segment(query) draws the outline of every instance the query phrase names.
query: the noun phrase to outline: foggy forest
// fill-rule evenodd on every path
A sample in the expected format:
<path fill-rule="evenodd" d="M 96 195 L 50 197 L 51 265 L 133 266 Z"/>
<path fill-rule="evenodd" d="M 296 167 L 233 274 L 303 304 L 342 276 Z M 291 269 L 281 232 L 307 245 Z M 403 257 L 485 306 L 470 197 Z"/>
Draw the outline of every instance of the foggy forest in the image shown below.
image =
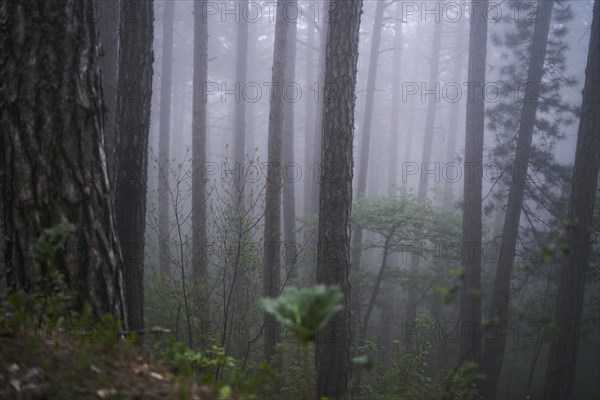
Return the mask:
<path fill-rule="evenodd" d="M 159 399 L 358 400 L 597 399 L 600 393 L 600 116 L 600 0 L 0 0 L 0 399 Z"/>

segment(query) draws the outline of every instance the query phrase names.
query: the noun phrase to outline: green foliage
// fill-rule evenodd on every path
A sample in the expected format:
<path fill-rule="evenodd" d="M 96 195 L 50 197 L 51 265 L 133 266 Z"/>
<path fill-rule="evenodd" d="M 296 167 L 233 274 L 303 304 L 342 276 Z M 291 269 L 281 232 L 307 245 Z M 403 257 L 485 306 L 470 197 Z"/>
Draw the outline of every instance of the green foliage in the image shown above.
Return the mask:
<path fill-rule="evenodd" d="M 332 316 L 343 308 L 342 304 L 343 294 L 339 288 L 335 287 L 328 287 L 324 285 L 317 285 L 312 287 L 304 289 L 298 289 L 293 287 L 289 287 L 284 290 L 281 296 L 276 299 L 265 298 L 262 302 L 265 311 L 275 316 L 277 320 L 288 327 L 298 340 L 304 343 L 314 341 L 318 332 L 329 320 Z"/>
<path fill-rule="evenodd" d="M 32 247 L 31 252 L 34 259 L 39 262 L 48 267 L 50 267 L 54 261 L 56 254 L 70 234 L 74 232 L 76 228 L 73 224 L 67 223 L 55 225 L 54 227 L 44 230 L 43 232 Z"/>

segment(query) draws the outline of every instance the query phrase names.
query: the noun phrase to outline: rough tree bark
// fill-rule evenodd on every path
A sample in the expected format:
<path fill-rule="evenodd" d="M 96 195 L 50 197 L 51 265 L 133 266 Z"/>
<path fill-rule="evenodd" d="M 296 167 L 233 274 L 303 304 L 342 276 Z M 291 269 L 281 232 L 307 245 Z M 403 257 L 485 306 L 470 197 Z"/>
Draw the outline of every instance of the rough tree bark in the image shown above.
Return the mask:
<path fill-rule="evenodd" d="M 468 71 L 467 81 L 479 88 L 473 91 L 473 96 L 467 99 L 466 119 L 465 155 L 463 172 L 465 170 L 463 198 L 462 265 L 464 269 L 460 295 L 459 325 L 463 333 L 460 338 L 460 355 L 462 360 L 470 360 L 477 361 L 480 354 L 481 337 L 479 331 L 481 320 L 481 251 L 482 229 L 482 189 L 483 155 L 485 120 L 485 102 L 483 90 L 486 75 L 487 37 L 488 24 L 486 17 L 481 12 L 476 12 L 470 23 Z M 481 9 L 485 9 L 487 5 L 487 0 L 480 2 Z"/>
<path fill-rule="evenodd" d="M 30 249 L 43 230 L 60 223 L 72 222 L 76 227 L 65 249 L 58 251 L 53 266 L 64 275 L 67 288 L 75 297 L 75 308 L 82 312 L 86 303 L 91 307 L 92 318 L 100 318 L 105 312 L 122 319 L 126 327 L 126 307 L 123 295 L 122 259 L 118 243 L 104 151 L 102 87 L 99 66 L 99 45 L 94 2 L 83 0 L 75 3 L 10 1 L 0 4 L 0 19 L 3 33 L 0 42 L 0 91 L 1 157 L 3 216 L 6 239 L 5 257 L 11 289 L 40 292 L 49 269 L 33 259 Z"/>
<path fill-rule="evenodd" d="M 316 351 L 317 399 L 325 396 L 332 399 L 350 399 L 351 361 L 350 311 L 350 221 L 352 198 L 354 110 L 360 21 L 362 10 L 362 0 L 355 1 L 333 0 L 331 4 L 331 11 L 326 52 L 326 64 L 322 151 L 321 162 L 322 168 L 320 186 L 319 228 L 317 282 L 329 285 L 338 285 L 344 293 L 344 310 L 335 315 L 319 334 Z"/>
<path fill-rule="evenodd" d="M 118 56 L 119 44 L 120 4 L 121 0 L 114 1 L 100 1 L 96 3 L 98 8 L 98 28 L 101 41 L 102 51 L 102 56 L 99 61 L 102 74 L 103 96 L 105 108 L 104 128 L 105 138 L 105 149 L 108 175 L 111 185 L 114 189 L 115 182 L 114 178 L 116 170 L 115 165 L 115 156 L 117 139 L 115 136 L 115 130 L 117 107 L 116 103 L 119 55 Z"/>
<path fill-rule="evenodd" d="M 159 271 L 163 277 L 169 276 L 170 268 L 170 264 L 168 252 L 169 238 L 169 183 L 168 179 L 169 175 L 169 161 L 170 151 L 169 147 L 171 104 L 172 74 L 172 62 L 174 15 L 175 1 L 166 1 L 164 4 L 163 17 L 163 31 L 160 96 L 159 146 L 158 153 L 158 219 L 159 241 Z"/>
<path fill-rule="evenodd" d="M 129 329 L 139 331 L 143 329 L 144 281 L 144 257 L 148 147 L 152 91 L 153 65 L 153 1 L 121 0 L 123 18 L 120 23 L 119 71 L 118 80 L 117 104 L 116 139 L 116 158 L 118 165 L 115 177 L 115 202 L 117 230 L 122 251 L 124 266 L 125 297 L 127 305 Z"/>
<path fill-rule="evenodd" d="M 502 237 L 490 313 L 490 317 L 498 322 L 493 324 L 501 334 L 499 338 L 494 336 L 494 340 L 486 341 L 484 336 L 483 352 L 481 359 L 481 371 L 486 375 L 486 379 L 479 384 L 481 393 L 487 398 L 494 398 L 496 391 L 501 370 L 507 334 L 508 320 L 509 291 L 524 192 L 536 118 L 537 104 L 539 97 L 539 88 L 542 80 L 544 63 L 554 4 L 554 0 L 540 0 L 534 32 L 527 78 L 527 85 L 537 89 L 530 92 L 522 105 L 514 165 L 513 178 L 510 184 L 509 194 L 503 228 Z"/>
<path fill-rule="evenodd" d="M 280 295 L 281 242 L 281 209 L 282 175 L 281 171 L 282 163 L 282 134 L 284 123 L 285 100 L 281 89 L 285 80 L 286 63 L 288 42 L 287 41 L 289 20 L 285 15 L 286 10 L 292 0 L 278 0 L 277 7 L 272 73 L 273 95 L 270 106 L 268 132 L 268 167 L 266 187 L 264 226 L 264 271 L 263 280 L 265 297 L 276 297 Z M 280 326 L 271 314 L 265 313 L 264 321 L 265 327 L 264 355 L 266 360 L 271 360 L 275 353 L 275 345 L 280 336 Z"/>
<path fill-rule="evenodd" d="M 564 258 L 560 274 L 558 301 L 555 319 L 557 323 L 557 332 L 553 335 L 550 347 L 549 358 L 542 397 L 548 399 L 566 399 L 570 398 L 574 383 L 579 340 L 580 336 L 586 272 L 591 248 L 590 239 L 600 165 L 600 84 L 600 1 L 596 0 L 594 7 L 582 107 L 573 175 L 566 241 L 568 245 L 568 252 Z"/>

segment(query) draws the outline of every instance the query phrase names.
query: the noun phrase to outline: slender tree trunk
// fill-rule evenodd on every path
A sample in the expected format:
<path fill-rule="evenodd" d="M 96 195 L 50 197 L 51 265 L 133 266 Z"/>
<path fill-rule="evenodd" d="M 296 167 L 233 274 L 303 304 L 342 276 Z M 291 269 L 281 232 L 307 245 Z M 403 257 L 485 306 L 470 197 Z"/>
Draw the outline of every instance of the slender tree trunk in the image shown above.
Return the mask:
<path fill-rule="evenodd" d="M 504 222 L 500 252 L 494 287 L 490 316 L 496 320 L 495 327 L 501 335 L 493 340 L 486 341 L 484 336 L 484 345 L 481 364 L 481 370 L 486 376 L 486 380 L 481 382 L 480 387 L 481 393 L 488 398 L 494 398 L 501 370 L 506 340 L 506 334 L 508 323 L 509 291 L 521 211 L 536 117 L 537 104 L 539 97 L 539 89 L 532 92 L 524 101 L 522 106 L 514 165 L 513 178 L 510 184 L 508 203 Z M 540 0 L 534 33 L 527 82 L 534 88 L 539 88 L 543 77 L 543 69 L 554 2 L 553 0 Z"/>
<path fill-rule="evenodd" d="M 285 80 L 288 40 L 287 42 L 289 20 L 284 17 L 286 8 L 292 0 L 278 0 L 277 7 L 272 76 L 273 85 L 276 85 L 270 107 L 268 133 L 268 166 L 265 203 L 264 252 L 264 297 L 278 297 L 280 292 L 281 244 L 281 212 L 282 178 L 282 134 L 284 127 L 285 98 L 281 89 Z M 271 314 L 265 313 L 265 340 L 264 355 L 267 360 L 271 360 L 275 353 L 275 346 L 280 337 L 280 326 Z"/>
<path fill-rule="evenodd" d="M 117 138 L 115 129 L 117 109 L 117 85 L 119 62 L 119 50 L 120 0 L 114 1 L 99 1 L 96 3 L 99 11 L 98 22 L 99 35 L 101 40 L 102 52 L 102 56 L 99 61 L 102 74 L 103 96 L 105 108 L 104 126 L 105 138 L 105 149 L 108 175 L 111 185 L 114 189 L 115 179 L 115 158 Z"/>
<path fill-rule="evenodd" d="M 249 25 L 246 18 L 241 18 L 237 25 L 237 51 L 236 74 L 236 82 L 243 86 L 246 84 L 248 72 L 248 43 Z M 242 167 L 246 160 L 245 156 L 246 150 L 246 101 L 243 99 L 235 103 L 235 123 L 234 158 L 234 162 Z M 243 178 L 243 174 L 240 174 L 239 181 L 239 188 L 242 189 L 244 185 Z M 242 8 L 249 4 L 249 0 L 242 0 Z"/>
<path fill-rule="evenodd" d="M 123 18 L 120 24 L 119 71 L 118 84 L 117 107 L 117 161 L 115 202 L 117 229 L 122 251 L 124 266 L 125 297 L 127 304 L 129 329 L 139 331 L 143 329 L 144 281 L 144 257 L 148 144 L 152 92 L 153 64 L 153 1 L 139 2 L 132 0 L 121 0 Z M 135 93 L 136 99 L 131 98 Z"/>
<path fill-rule="evenodd" d="M 338 285 L 344 293 L 344 310 L 333 316 L 330 322 L 323 328 L 318 337 L 316 350 L 317 398 L 326 397 L 334 400 L 351 398 L 350 389 L 351 373 L 350 298 L 350 220 L 352 201 L 353 135 L 356 80 L 360 19 L 362 10 L 362 0 L 353 1 L 331 0 L 332 10 L 326 49 L 326 86 L 323 116 L 322 167 L 320 186 L 319 228 L 317 282 L 329 285 Z M 331 88 L 339 89 L 334 92 Z"/>
<path fill-rule="evenodd" d="M 304 186 L 303 214 L 306 216 L 311 214 L 311 204 L 317 183 L 310 174 L 310 169 L 317 160 L 318 156 L 314 154 L 316 133 L 314 130 L 315 126 L 314 117 L 316 106 L 315 97 L 308 93 L 305 97 L 305 125 L 304 134 L 305 138 L 304 159 L 304 168 L 303 172 Z M 314 88 L 314 68 L 315 60 L 313 47 L 315 47 L 315 30 L 310 23 L 307 27 L 307 39 L 306 60 L 306 86 L 310 88 Z"/>
<path fill-rule="evenodd" d="M 294 105 L 296 100 L 292 97 L 294 93 L 288 93 L 284 98 L 284 110 L 285 116 L 284 121 L 282 142 L 283 170 L 285 179 L 283 181 L 283 204 L 282 202 L 283 215 L 285 255 L 285 263 L 288 270 L 292 267 L 291 278 L 297 278 L 294 256 L 296 247 L 296 210 L 294 176 L 293 171 L 295 171 L 294 162 Z M 295 61 L 296 63 L 296 51 L 297 25 L 295 20 L 291 20 L 286 23 L 288 30 L 288 36 L 286 68 L 286 74 L 285 81 L 289 83 L 294 83 L 296 72 Z"/>
<path fill-rule="evenodd" d="M 2 26 L 0 73 L 0 115 L 1 133 L 0 162 L 2 178 L 3 223 L 6 237 L 5 258 L 10 288 L 34 293 L 42 291 L 50 270 L 32 257 L 30 249 L 43 231 L 58 224 L 70 222 L 77 227 L 65 247 L 57 252 L 52 267 L 64 275 L 66 288 L 74 297 L 76 311 L 83 311 L 86 305 L 91 308 L 93 318 L 99 319 L 105 312 L 122 319 L 126 327 L 126 307 L 123 294 L 123 266 L 117 236 L 104 151 L 102 86 L 99 65 L 99 47 L 94 1 L 82 1 L 76 3 L 11 1 L 0 4 L 0 19 Z"/>
<path fill-rule="evenodd" d="M 365 106 L 363 118 L 362 133 L 362 140 L 360 144 L 360 164 L 358 170 L 358 176 L 356 194 L 357 200 L 361 199 L 366 195 L 371 132 L 376 80 L 377 80 L 378 60 L 380 51 L 381 35 L 385 6 L 385 1 L 377 2 L 374 22 L 372 30 L 372 38 L 367 82 Z M 355 316 L 358 325 L 353 329 L 358 335 L 361 315 L 359 274 L 361 264 L 363 232 L 360 227 L 355 227 L 352 239 L 351 253 L 352 267 L 352 284 L 354 289 L 352 292 L 351 309 Z"/>
<path fill-rule="evenodd" d="M 558 328 L 551 341 L 550 352 L 543 393 L 543 398 L 562 399 L 571 398 L 574 384 L 580 334 L 586 274 L 591 250 L 590 235 L 592 231 L 592 224 L 600 165 L 600 99 L 600 1 L 595 0 L 593 16 L 581 115 L 572 184 L 566 240 L 569 250 L 564 258 L 561 269 L 557 309 L 555 318 Z"/>
<path fill-rule="evenodd" d="M 436 116 L 438 106 L 436 98 L 429 96 L 428 101 L 427 112 L 425 126 L 425 132 L 424 143 L 422 151 L 421 168 L 421 174 L 419 182 L 417 196 L 420 201 L 426 201 L 428 190 L 428 181 L 429 177 L 422 172 L 426 169 L 430 167 Z M 428 89 L 433 90 L 434 85 L 438 82 L 442 33 L 442 21 L 434 22 L 435 26 L 433 38 L 432 53 Z M 407 306 L 407 310 L 406 319 L 408 324 L 412 324 L 415 320 L 417 316 L 417 298 L 418 294 L 415 285 L 411 285 L 408 296 L 409 300 Z M 412 254 L 410 264 L 410 272 L 413 279 L 417 279 L 420 260 L 420 254 Z"/>
<path fill-rule="evenodd" d="M 391 143 L 389 149 L 389 156 L 390 160 L 389 173 L 388 189 L 392 194 L 396 190 L 398 182 L 397 178 L 398 170 L 399 139 L 400 137 L 400 112 L 402 107 L 401 98 L 402 91 L 401 82 L 402 40 L 403 15 L 402 2 L 396 3 L 396 9 L 394 33 L 394 51 L 392 73 L 393 77 L 392 90 L 392 108 L 390 130 Z"/>
<path fill-rule="evenodd" d="M 385 240 L 383 251 L 382 259 L 380 267 L 369 301 L 361 328 L 360 332 L 360 338 L 362 339 L 366 338 L 366 335 L 371 314 L 375 305 L 376 298 L 382 285 L 384 273 L 386 268 L 388 259 L 390 243 L 393 237 L 395 230 L 400 226 L 400 222 L 397 222 L 392 228 Z"/>
<path fill-rule="evenodd" d="M 460 100 L 451 105 L 450 117 L 448 124 L 448 139 L 445 158 L 445 162 L 448 163 L 456 161 L 456 144 L 458 133 L 459 116 L 461 115 L 462 105 Z M 457 30 L 455 38 L 455 57 L 453 65 L 453 82 L 460 84 L 462 82 L 464 58 L 463 54 L 464 32 L 463 34 L 464 26 L 460 22 L 457 26 Z M 455 183 L 450 179 L 446 179 L 444 186 L 443 204 L 451 208 L 454 198 L 454 187 Z"/>
<path fill-rule="evenodd" d="M 460 338 L 460 359 L 476 361 L 479 359 L 481 348 L 481 339 L 479 327 L 481 323 L 481 252 L 482 230 L 482 185 L 483 155 L 485 120 L 485 102 L 483 90 L 486 76 L 487 36 L 488 25 L 483 13 L 475 13 L 470 26 L 468 73 L 467 81 L 478 86 L 473 92 L 473 97 L 467 100 L 464 171 L 463 212 L 462 257 L 462 263 L 464 270 L 461 281 L 459 324 L 462 334 Z M 480 3 L 484 10 L 487 5 L 487 0 Z"/>
<path fill-rule="evenodd" d="M 324 110 L 322 105 L 324 100 L 323 95 L 324 91 L 326 67 L 326 50 L 328 30 L 328 25 L 324 17 L 321 25 L 320 36 L 320 51 L 318 59 L 319 60 L 318 85 L 316 85 L 319 90 L 315 112 L 314 141 L 314 153 L 316 156 L 316 161 L 320 162 L 320 157 L 322 150 L 323 114 Z M 321 164 L 318 169 L 313 165 L 309 167 L 313 173 L 311 178 L 313 185 L 313 190 L 311 190 L 311 199 L 309 211 L 311 215 L 319 212 L 320 186 L 318 183 L 323 166 Z M 324 10 L 329 10 L 330 6 L 330 1 L 326 0 L 321 3 Z"/>
<path fill-rule="evenodd" d="M 161 74 L 160 109 L 158 161 L 158 218 L 159 240 L 159 270 L 163 278 L 169 276 L 170 270 L 170 263 L 168 253 L 169 239 L 169 163 L 170 151 L 169 146 L 171 106 L 172 72 L 172 66 L 173 34 L 175 1 L 167 1 L 164 3 L 163 18 L 163 32 Z"/>
<path fill-rule="evenodd" d="M 208 25 L 207 0 L 199 0 L 194 3 L 194 56 L 193 89 L 192 142 L 192 262 L 192 280 L 193 284 L 201 283 L 207 277 L 207 237 L 206 222 L 207 218 L 206 203 L 207 199 L 206 190 L 206 178 L 204 169 L 207 158 L 206 152 L 207 132 L 207 99 L 202 87 L 208 80 Z M 200 308 L 205 305 L 197 304 Z"/>

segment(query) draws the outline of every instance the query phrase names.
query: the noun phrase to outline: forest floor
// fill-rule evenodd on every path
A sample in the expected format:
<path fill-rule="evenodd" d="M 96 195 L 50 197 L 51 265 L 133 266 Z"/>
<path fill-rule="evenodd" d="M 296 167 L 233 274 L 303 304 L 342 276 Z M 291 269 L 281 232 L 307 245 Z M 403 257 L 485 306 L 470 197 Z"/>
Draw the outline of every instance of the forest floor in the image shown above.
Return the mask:
<path fill-rule="evenodd" d="M 207 400 L 211 397 L 209 388 L 199 386 L 191 380 L 178 377 L 176 373 L 133 346 L 121 340 L 82 340 L 68 335 L 61 331 L 55 332 L 26 332 L 22 334 L 7 335 L 0 332 L 0 399 L 123 399 L 184 399 Z"/>

